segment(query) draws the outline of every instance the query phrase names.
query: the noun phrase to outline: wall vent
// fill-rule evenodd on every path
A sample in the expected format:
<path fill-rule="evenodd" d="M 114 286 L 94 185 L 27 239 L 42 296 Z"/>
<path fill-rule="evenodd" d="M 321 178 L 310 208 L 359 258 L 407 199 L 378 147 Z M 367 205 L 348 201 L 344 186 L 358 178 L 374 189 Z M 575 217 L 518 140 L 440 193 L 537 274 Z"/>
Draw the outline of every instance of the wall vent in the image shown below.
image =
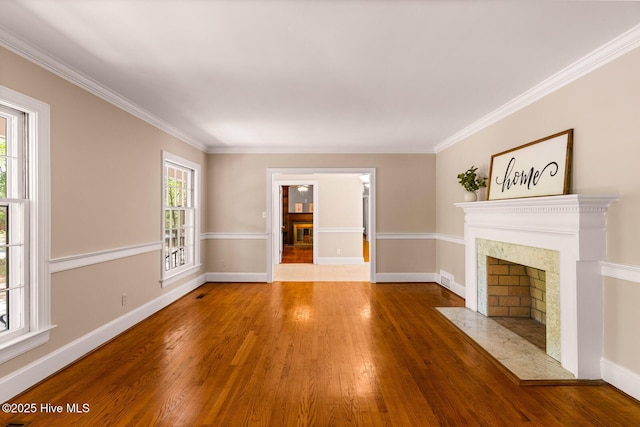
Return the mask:
<path fill-rule="evenodd" d="M 451 285 L 454 281 L 454 278 L 452 274 L 442 270 L 440 270 L 440 284 L 445 287 L 449 289 L 451 289 Z"/>

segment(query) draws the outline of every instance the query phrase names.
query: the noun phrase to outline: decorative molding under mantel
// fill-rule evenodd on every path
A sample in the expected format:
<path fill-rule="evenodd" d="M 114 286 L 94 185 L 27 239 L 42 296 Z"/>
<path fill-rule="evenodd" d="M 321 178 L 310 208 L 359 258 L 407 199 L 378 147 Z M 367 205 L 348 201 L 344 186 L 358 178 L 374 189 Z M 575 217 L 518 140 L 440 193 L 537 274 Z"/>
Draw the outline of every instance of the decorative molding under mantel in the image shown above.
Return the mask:
<path fill-rule="evenodd" d="M 614 195 L 594 195 L 573 194 L 569 195 L 474 202 L 464 203 L 455 203 L 454 205 L 465 210 L 465 226 L 472 225 L 481 227 L 488 226 L 494 229 L 515 230 L 524 230 L 534 232 L 563 233 L 573 234 L 579 229 L 588 229 L 594 227 L 601 227 L 601 218 L 611 203 L 619 198 Z"/>
<path fill-rule="evenodd" d="M 496 200 L 456 203 L 453 205 L 463 208 L 466 213 L 478 212 L 515 213 L 590 213 L 588 212 L 601 213 L 606 212 L 609 205 L 614 201 L 618 199 L 618 196 L 612 195 L 599 195 L 572 194 L 568 195 Z"/>

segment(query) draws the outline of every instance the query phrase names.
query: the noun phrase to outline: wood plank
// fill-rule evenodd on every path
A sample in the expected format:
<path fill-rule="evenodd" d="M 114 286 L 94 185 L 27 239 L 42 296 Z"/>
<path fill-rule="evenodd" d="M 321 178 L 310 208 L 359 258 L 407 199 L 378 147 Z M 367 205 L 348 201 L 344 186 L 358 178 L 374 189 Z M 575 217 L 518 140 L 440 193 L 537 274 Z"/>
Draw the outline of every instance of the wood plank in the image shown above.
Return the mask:
<path fill-rule="evenodd" d="M 216 426 L 361 425 L 372 426 L 485 425 L 498 426 L 531 425 L 551 426 L 640 425 L 640 403 L 606 384 L 582 386 L 519 386 L 454 326 L 433 308 L 445 306 L 463 306 L 463 299 L 436 284 L 374 284 L 359 282 L 289 282 L 271 284 L 206 284 L 15 399 L 12 403 L 88 403 L 91 411 L 85 414 L 0 414 L 0 425 L 30 422 L 32 426 L 101 425 Z"/>

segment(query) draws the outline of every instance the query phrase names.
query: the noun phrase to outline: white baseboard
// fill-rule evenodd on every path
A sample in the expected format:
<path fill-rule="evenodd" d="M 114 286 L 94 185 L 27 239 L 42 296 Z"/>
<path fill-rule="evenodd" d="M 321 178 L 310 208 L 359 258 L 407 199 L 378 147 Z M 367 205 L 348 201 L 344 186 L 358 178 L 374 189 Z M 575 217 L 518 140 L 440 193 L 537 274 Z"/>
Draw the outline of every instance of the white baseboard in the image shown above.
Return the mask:
<path fill-rule="evenodd" d="M 5 402 L 85 355 L 151 315 L 177 300 L 206 282 L 205 275 L 202 275 L 167 293 L 143 305 L 71 342 L 39 359 L 23 367 L 0 379 L 0 402 Z"/>
<path fill-rule="evenodd" d="M 317 257 L 317 265 L 341 265 L 360 264 L 364 264 L 364 257 Z"/>
<path fill-rule="evenodd" d="M 466 290 L 464 286 L 456 282 L 452 282 L 451 286 L 449 289 L 457 295 L 461 297 L 462 298 L 466 298 Z"/>
<path fill-rule="evenodd" d="M 464 286 L 456 282 L 455 281 L 453 274 L 443 270 L 440 270 L 437 282 L 446 288 L 450 290 L 464 299 L 466 294 Z"/>
<path fill-rule="evenodd" d="M 640 374 L 631 371 L 609 360 L 602 358 L 600 363 L 602 379 L 613 386 L 636 399 L 640 401 Z"/>
<path fill-rule="evenodd" d="M 420 282 L 437 282 L 438 276 L 436 273 L 376 273 L 376 283 L 384 283 L 397 282 L 401 283 Z"/>
<path fill-rule="evenodd" d="M 267 283 L 267 273 L 252 273 L 230 272 L 210 272 L 206 274 L 206 282 L 237 282 L 241 283 L 246 282 L 252 283 L 256 282 L 260 282 Z"/>

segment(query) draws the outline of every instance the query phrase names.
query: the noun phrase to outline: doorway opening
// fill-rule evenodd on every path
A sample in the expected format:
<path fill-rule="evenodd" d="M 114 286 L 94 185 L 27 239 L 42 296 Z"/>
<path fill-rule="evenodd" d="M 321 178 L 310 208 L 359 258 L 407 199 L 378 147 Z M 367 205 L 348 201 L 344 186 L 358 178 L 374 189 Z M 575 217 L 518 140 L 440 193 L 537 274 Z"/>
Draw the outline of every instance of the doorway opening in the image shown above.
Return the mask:
<path fill-rule="evenodd" d="M 314 210 L 313 185 L 302 184 L 298 185 L 282 185 L 281 189 L 282 199 L 282 247 L 281 264 L 313 264 L 314 229 L 313 225 Z"/>
<path fill-rule="evenodd" d="M 267 169 L 269 188 L 267 204 L 269 219 L 267 276 L 269 281 L 364 281 L 375 282 L 375 168 L 345 168 L 329 169 L 295 168 L 291 169 Z M 294 271 L 293 278 L 283 280 L 282 270 Z M 296 203 L 293 196 L 297 197 L 301 192 L 309 195 Z"/>

